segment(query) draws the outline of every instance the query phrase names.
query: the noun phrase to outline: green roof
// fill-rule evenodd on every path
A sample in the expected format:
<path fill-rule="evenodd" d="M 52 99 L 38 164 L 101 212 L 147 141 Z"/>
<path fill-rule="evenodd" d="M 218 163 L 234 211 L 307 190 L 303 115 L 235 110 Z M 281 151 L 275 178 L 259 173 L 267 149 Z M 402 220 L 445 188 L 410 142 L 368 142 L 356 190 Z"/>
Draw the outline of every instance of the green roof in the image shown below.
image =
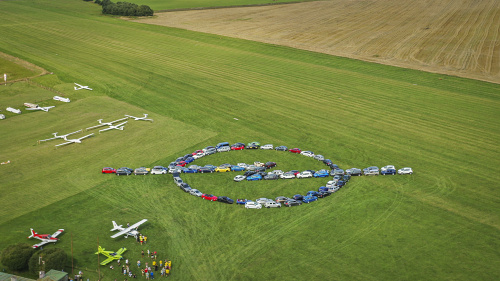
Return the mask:
<path fill-rule="evenodd" d="M 14 276 L 16 276 L 18 281 L 35 281 L 37 280 L 28 278 L 24 277 L 21 277 L 16 275 L 0 272 L 0 281 L 11 281 L 11 277 Z"/>

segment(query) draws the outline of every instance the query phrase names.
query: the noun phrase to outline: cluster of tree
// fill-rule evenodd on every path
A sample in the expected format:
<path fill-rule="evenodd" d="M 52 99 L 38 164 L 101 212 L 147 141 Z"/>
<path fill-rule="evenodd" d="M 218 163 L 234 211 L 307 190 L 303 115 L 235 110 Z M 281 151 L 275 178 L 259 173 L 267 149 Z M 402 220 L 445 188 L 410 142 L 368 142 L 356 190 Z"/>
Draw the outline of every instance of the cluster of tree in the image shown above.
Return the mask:
<path fill-rule="evenodd" d="M 102 13 L 105 14 L 117 15 L 126 16 L 153 16 L 154 12 L 149 6 L 145 5 L 138 5 L 133 3 L 125 2 L 120 2 L 114 3 L 110 0 L 95 0 L 94 2 L 97 4 L 102 5 Z"/>
<path fill-rule="evenodd" d="M 29 270 L 31 273 L 36 274 L 40 271 L 48 271 L 52 269 L 59 270 L 63 269 L 67 261 L 67 254 L 62 249 L 56 248 L 48 248 L 37 252 L 31 245 L 21 243 L 9 246 L 1 254 L 0 262 L 10 270 L 18 272 Z"/>

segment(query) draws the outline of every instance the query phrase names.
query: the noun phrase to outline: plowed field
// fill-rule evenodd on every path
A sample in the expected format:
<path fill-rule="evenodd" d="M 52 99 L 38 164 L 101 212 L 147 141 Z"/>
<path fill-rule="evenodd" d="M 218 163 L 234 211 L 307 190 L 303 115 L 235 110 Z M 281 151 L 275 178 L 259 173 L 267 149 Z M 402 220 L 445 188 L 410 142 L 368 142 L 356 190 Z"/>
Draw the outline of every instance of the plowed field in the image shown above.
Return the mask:
<path fill-rule="evenodd" d="M 135 20 L 141 22 L 174 27 L 275 44 L 380 63 L 500 83 L 500 0 L 426 0 L 422 1 L 406 0 L 331 0 L 293 4 L 269 6 L 185 11 L 158 13 L 156 18 Z"/>

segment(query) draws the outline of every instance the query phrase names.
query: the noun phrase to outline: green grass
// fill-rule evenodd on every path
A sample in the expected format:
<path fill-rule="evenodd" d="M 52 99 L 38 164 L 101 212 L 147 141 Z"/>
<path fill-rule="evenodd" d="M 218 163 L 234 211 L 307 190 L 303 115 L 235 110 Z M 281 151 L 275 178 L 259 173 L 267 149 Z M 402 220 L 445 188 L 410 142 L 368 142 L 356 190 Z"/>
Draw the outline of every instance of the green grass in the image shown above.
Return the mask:
<path fill-rule="evenodd" d="M 125 246 L 130 250 L 124 254 L 135 263 L 142 249 L 155 250 L 173 261 L 172 279 L 179 280 L 280 280 L 287 273 L 295 280 L 419 280 L 423 279 L 498 280 L 500 227 L 498 177 L 494 172 L 499 165 L 499 85 L 472 80 L 379 65 L 276 46 L 187 31 L 127 22 L 100 15 L 99 7 L 80 1 L 36 1 L 0 1 L 0 51 L 25 59 L 55 73 L 36 78 L 36 82 L 66 94 L 73 102 L 59 105 L 48 113 L 42 112 L 25 113 L 0 121 L 0 161 L 12 160 L 10 165 L 0 165 L 0 250 L 13 243 L 26 242 L 30 226 L 43 234 L 61 227 L 66 230 L 57 246 L 70 253 L 72 235 L 75 263 L 92 281 L 97 279 L 96 241 L 109 250 Z M 342 168 L 393 165 L 414 167 L 414 176 L 354 178 L 347 186 L 328 198 L 299 207 L 276 210 L 246 210 L 241 207 L 208 202 L 185 194 L 174 185 L 170 176 L 120 177 L 99 174 L 102 167 L 167 165 L 177 157 L 220 141 L 270 143 L 311 150 L 330 158 Z M 304 193 L 327 182 L 319 179 L 264 182 L 232 182 L 233 173 L 183 176 L 188 183 L 204 192 L 250 199 Z M 96 119 L 115 120 L 126 114 L 137 115 L 149 113 L 154 123 L 129 121 L 124 131 L 105 132 L 81 143 L 54 149 L 55 141 L 36 145 L 37 140 L 50 137 L 53 132 L 67 133 L 96 124 Z M 219 154 L 197 160 L 195 164 L 277 161 L 280 169 L 323 168 L 317 161 L 289 153 L 270 151 L 239 151 Z M 0 103 L 22 104 L 28 97 L 48 103 L 54 93 L 23 83 L 16 83 L 1 89 Z M 111 219 L 125 225 L 143 218 L 150 220 L 141 229 L 149 238 L 150 244 L 142 247 L 126 239 L 110 239 Z M 103 281 L 122 278 L 118 272 L 102 266 Z M 91 86 L 95 91 L 73 91 L 73 82 Z"/>
<path fill-rule="evenodd" d="M 269 0 L 219 0 L 215 1 L 199 0 L 192 0 L 188 1 L 176 0 L 169 1 L 163 0 L 136 0 L 132 2 L 139 5 L 148 5 L 154 10 L 180 9 L 199 8 L 210 7 L 233 6 L 251 5 L 270 4 L 296 2 L 305 2 L 300 0 L 280 0 L 275 1 Z"/>

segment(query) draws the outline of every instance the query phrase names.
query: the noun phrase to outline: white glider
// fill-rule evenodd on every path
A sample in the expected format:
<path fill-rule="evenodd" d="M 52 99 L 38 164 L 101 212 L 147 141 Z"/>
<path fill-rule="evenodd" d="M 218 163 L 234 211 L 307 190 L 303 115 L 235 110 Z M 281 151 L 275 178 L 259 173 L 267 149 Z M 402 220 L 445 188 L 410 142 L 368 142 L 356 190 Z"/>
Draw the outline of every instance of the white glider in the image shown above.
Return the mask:
<path fill-rule="evenodd" d="M 64 102 L 68 102 L 66 103 L 70 102 L 70 99 L 69 98 L 65 98 L 58 96 L 54 96 L 53 99 L 56 100 Z"/>
<path fill-rule="evenodd" d="M 52 108 L 56 106 L 54 106 L 42 107 L 38 106 L 33 108 L 31 107 L 26 108 L 26 110 L 41 110 L 47 112 Z"/>
<path fill-rule="evenodd" d="M 94 133 L 87 135 L 83 137 L 76 139 L 67 139 L 65 136 L 64 140 L 68 142 L 66 142 L 61 144 L 55 145 L 56 147 L 65 145 L 75 143 L 81 143 L 83 139 L 90 137 L 94 135 Z"/>
<path fill-rule="evenodd" d="M 86 130 L 88 130 L 96 128 L 103 126 L 112 126 L 113 124 L 113 123 L 121 121 L 128 119 L 127 117 L 125 118 L 123 118 L 109 122 L 102 122 L 103 119 L 96 120 L 101 124 L 98 125 L 86 128 Z"/>
<path fill-rule="evenodd" d="M 136 117 L 129 115 L 124 115 L 127 116 L 129 118 L 131 118 L 135 120 L 136 121 L 144 120 L 145 121 L 149 121 L 153 122 L 153 119 L 146 119 L 148 116 L 148 114 L 144 114 L 144 117 Z"/>
<path fill-rule="evenodd" d="M 92 89 L 88 87 L 90 86 L 85 86 L 75 83 L 74 84 L 79 87 L 74 87 L 74 90 L 82 90 L 80 89 L 92 90 Z"/>
<path fill-rule="evenodd" d="M 104 131 L 113 130 L 111 129 L 123 130 L 124 128 L 124 124 L 125 124 L 129 121 L 125 121 L 125 122 L 115 125 L 111 125 L 107 128 L 100 130 L 99 129 L 99 133 L 103 132 Z"/>
<path fill-rule="evenodd" d="M 52 138 L 41 140 L 39 140 L 39 142 L 48 141 L 48 140 L 52 140 L 60 138 L 65 139 L 67 138 L 67 136 L 77 133 L 82 132 L 82 130 L 79 130 L 71 133 L 69 133 L 65 135 L 61 135 L 57 136 L 58 132 L 52 134 L 55 136 Z"/>

